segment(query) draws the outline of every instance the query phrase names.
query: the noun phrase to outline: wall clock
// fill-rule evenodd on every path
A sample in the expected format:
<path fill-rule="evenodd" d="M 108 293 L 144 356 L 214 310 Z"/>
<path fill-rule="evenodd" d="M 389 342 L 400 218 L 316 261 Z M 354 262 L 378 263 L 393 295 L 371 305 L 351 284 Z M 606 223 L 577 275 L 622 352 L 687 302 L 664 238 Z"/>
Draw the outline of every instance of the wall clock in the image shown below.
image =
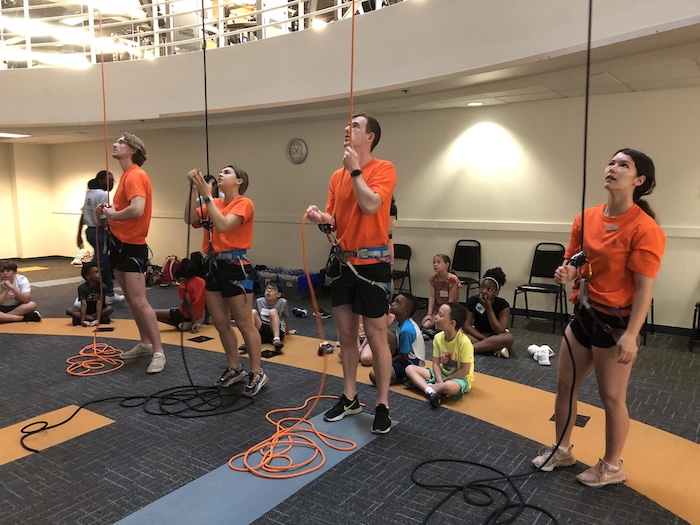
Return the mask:
<path fill-rule="evenodd" d="M 304 140 L 299 138 L 295 138 L 290 141 L 288 145 L 287 152 L 289 160 L 295 164 L 299 164 L 305 161 L 308 153 L 307 145 Z"/>

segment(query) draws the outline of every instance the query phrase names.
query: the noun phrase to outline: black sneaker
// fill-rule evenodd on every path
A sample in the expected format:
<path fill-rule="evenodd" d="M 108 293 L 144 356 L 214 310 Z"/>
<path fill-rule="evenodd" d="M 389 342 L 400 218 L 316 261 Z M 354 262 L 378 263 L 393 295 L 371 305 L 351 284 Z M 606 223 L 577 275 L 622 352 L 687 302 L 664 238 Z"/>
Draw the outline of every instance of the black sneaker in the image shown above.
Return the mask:
<path fill-rule="evenodd" d="M 334 406 L 324 414 L 324 421 L 333 422 L 341 420 L 347 415 L 354 415 L 361 412 L 362 408 L 356 395 L 352 401 L 348 400 L 344 394 L 342 394 L 335 406 Z"/>
<path fill-rule="evenodd" d="M 294 307 L 292 310 L 293 315 L 300 318 L 306 318 L 308 315 L 308 310 L 297 307 Z"/>
<path fill-rule="evenodd" d="M 72 325 L 74 326 L 78 326 L 82 324 L 79 318 L 73 318 L 72 321 Z"/>
<path fill-rule="evenodd" d="M 34 311 L 23 315 L 23 320 L 26 322 L 40 322 L 42 319 L 42 317 L 38 311 Z"/>
<path fill-rule="evenodd" d="M 240 348 L 238 348 L 241 354 L 246 354 L 247 352 L 247 348 L 245 344 L 243 344 L 238 347 Z"/>
<path fill-rule="evenodd" d="M 441 394 L 436 392 L 432 392 L 429 396 L 429 401 L 431 405 L 434 409 L 438 407 L 442 402 L 445 398 L 445 396 Z"/>
<path fill-rule="evenodd" d="M 379 404 L 375 409 L 375 416 L 371 431 L 374 434 L 384 434 L 388 433 L 391 429 L 391 420 L 389 416 L 389 409 L 383 404 Z"/>
<path fill-rule="evenodd" d="M 323 319 L 328 319 L 332 317 L 331 313 L 327 312 L 320 308 L 318 312 L 314 312 L 314 316 L 318 316 L 322 318 Z"/>
<path fill-rule="evenodd" d="M 280 341 L 277 341 L 273 342 L 273 345 L 277 354 L 281 354 L 283 349 L 284 345 L 285 344 Z"/>

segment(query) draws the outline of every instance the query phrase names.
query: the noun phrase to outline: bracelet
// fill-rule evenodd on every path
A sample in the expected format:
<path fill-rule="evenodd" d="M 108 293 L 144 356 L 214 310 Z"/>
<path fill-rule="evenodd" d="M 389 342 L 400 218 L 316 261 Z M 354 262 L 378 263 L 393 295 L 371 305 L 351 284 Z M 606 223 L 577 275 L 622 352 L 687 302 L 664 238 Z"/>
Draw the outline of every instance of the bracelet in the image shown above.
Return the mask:
<path fill-rule="evenodd" d="M 359 169 L 355 169 L 357 170 L 354 170 L 350 173 L 351 177 L 356 177 L 362 174 L 362 171 Z"/>
<path fill-rule="evenodd" d="M 203 197 L 202 200 L 203 203 L 207 204 L 211 202 L 211 198 L 207 197 Z"/>

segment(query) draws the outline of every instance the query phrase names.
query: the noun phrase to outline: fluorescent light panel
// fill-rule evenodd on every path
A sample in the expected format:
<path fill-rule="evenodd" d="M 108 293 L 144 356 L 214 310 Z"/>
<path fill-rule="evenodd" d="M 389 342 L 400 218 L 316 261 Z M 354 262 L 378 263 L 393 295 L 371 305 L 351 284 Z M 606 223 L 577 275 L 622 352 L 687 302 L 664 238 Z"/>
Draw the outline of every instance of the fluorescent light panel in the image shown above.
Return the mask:
<path fill-rule="evenodd" d="M 27 134 L 22 134 L 10 133 L 0 132 L 0 138 L 6 138 L 10 139 L 23 138 L 31 137 L 31 135 Z"/>

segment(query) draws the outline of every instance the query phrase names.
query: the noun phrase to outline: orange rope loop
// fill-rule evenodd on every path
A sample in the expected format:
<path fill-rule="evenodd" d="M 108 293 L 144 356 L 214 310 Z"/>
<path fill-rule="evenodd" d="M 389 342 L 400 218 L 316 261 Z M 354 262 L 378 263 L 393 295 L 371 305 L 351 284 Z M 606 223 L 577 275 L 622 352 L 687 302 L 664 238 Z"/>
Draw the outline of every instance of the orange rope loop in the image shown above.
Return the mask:
<path fill-rule="evenodd" d="M 123 354 L 122 350 L 116 349 L 105 343 L 100 343 L 94 342 L 84 347 L 77 356 L 69 357 L 66 361 L 68 365 L 66 372 L 71 375 L 84 377 L 105 374 L 121 368 L 125 363 L 119 357 Z"/>

